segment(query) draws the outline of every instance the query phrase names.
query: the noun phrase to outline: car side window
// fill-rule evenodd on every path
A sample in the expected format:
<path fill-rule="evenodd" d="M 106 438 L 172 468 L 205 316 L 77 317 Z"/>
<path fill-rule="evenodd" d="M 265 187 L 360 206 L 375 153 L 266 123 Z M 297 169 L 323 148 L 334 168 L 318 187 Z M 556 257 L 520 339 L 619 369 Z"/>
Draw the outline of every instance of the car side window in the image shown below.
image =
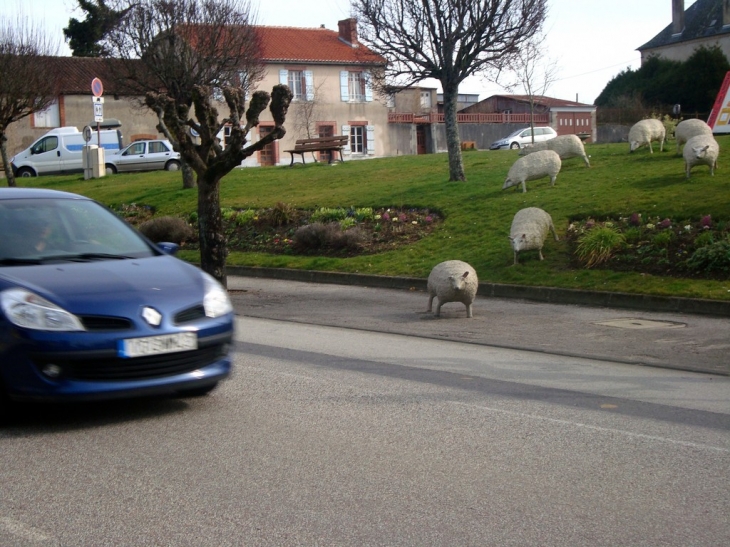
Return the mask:
<path fill-rule="evenodd" d="M 145 150 L 145 143 L 136 143 L 132 145 L 124 152 L 123 156 L 124 155 L 133 155 L 144 154 Z"/>
<path fill-rule="evenodd" d="M 528 129 L 524 131 L 520 134 L 521 137 L 526 138 L 526 137 L 530 137 L 530 130 Z"/>
<path fill-rule="evenodd" d="M 51 136 L 44 139 L 39 142 L 32 148 L 31 153 L 34 154 L 38 154 L 54 150 L 58 147 L 58 137 L 54 136 Z"/>
<path fill-rule="evenodd" d="M 164 143 L 156 141 L 157 142 L 153 142 L 149 143 L 149 152 L 152 153 L 161 153 L 168 152 L 168 149 Z"/>

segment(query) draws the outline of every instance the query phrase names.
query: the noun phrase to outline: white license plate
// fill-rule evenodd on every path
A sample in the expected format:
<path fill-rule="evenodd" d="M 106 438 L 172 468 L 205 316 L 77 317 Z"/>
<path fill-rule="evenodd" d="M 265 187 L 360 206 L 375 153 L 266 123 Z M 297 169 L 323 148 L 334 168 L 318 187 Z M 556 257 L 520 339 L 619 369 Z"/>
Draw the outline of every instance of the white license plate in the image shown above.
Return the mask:
<path fill-rule="evenodd" d="M 182 332 L 173 334 L 121 340 L 119 341 L 118 350 L 120 357 L 130 358 L 144 356 L 196 350 L 198 346 L 197 335 L 195 332 Z"/>

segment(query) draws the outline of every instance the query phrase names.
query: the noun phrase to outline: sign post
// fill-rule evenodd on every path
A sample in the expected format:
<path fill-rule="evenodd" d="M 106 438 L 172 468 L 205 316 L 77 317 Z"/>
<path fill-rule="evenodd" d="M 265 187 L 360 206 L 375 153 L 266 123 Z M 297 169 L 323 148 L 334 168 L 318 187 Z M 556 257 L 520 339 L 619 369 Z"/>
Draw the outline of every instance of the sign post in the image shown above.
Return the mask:
<path fill-rule="evenodd" d="M 97 126 L 97 142 L 98 146 L 96 152 L 96 156 L 94 164 L 97 168 L 99 177 L 104 175 L 104 151 L 100 131 L 100 123 L 103 122 L 103 108 L 104 98 L 102 97 L 103 91 L 103 85 L 100 79 L 95 77 L 91 83 L 91 90 L 93 95 L 92 102 L 94 113 L 94 120 Z M 84 128 L 84 138 L 86 138 L 86 128 Z M 90 133 L 89 138 L 90 141 Z"/>
<path fill-rule="evenodd" d="M 97 123 L 98 143 L 101 147 L 100 124 L 103 120 L 103 85 L 100 79 L 95 77 L 92 81 L 91 85 L 91 89 L 93 96 L 92 100 L 94 111 L 94 121 Z"/>

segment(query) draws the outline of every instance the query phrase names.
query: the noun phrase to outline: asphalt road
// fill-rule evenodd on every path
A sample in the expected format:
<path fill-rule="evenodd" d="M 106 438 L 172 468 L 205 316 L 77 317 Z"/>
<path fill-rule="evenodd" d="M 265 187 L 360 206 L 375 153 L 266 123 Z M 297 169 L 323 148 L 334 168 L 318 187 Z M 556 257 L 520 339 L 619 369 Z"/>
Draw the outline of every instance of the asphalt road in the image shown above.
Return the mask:
<path fill-rule="evenodd" d="M 16 425 L 0 430 L 0 547 L 140 546 L 513 546 L 724 546 L 730 544 L 728 472 L 730 468 L 730 377 L 577 356 L 591 346 L 552 341 L 558 352 L 546 347 L 523 350 L 482 343 L 480 338 L 499 317 L 492 301 L 477 302 L 474 319 L 467 320 L 457 306 L 438 321 L 425 315 L 426 295 L 409 292 L 264 283 L 259 288 L 244 279 L 231 281 L 238 314 L 234 375 L 209 397 L 35 409 Z M 554 320 L 530 324 L 570 323 L 572 313 L 588 314 L 588 310 L 556 310 Z M 685 325 L 665 330 L 666 339 L 686 329 L 709 327 L 686 316 Z M 503 314 L 525 303 L 503 302 Z M 617 319 L 612 310 L 602 310 L 599 319 Z M 529 304 L 524 317 L 541 314 Z M 727 328 L 727 321 L 713 319 L 711 325 Z M 413 335 L 394 329 L 417 328 Z"/>
<path fill-rule="evenodd" d="M 429 298 L 424 291 L 373 288 L 344 285 L 322 284 L 249 277 L 228 276 L 228 287 L 240 315 L 248 317 L 257 317 L 302 323 L 334 326 L 472 343 L 512 349 L 520 349 L 557 355 L 586 357 L 609 361 L 730 375 L 730 317 L 724 317 L 531 302 L 511 299 L 476 297 L 472 319 L 467 319 L 463 304 L 449 303 L 442 308 L 441 319 L 425 312 Z"/>

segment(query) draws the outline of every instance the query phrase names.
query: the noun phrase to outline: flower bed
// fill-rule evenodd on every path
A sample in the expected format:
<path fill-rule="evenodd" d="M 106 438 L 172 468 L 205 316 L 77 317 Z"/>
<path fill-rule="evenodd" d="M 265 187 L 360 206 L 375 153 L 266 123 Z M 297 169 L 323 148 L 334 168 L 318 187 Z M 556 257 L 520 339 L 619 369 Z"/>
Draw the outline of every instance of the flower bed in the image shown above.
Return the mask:
<path fill-rule="evenodd" d="M 278 203 L 275 207 L 255 210 L 226 208 L 222 210 L 222 218 L 229 251 L 328 256 L 349 256 L 381 252 L 415 242 L 430 233 L 443 219 L 438 212 L 425 209 L 403 207 L 379 208 L 320 208 L 313 210 L 296 209 L 284 203 Z M 115 207 L 117 212 L 136 227 L 155 213 L 145 206 L 132 204 Z M 188 221 L 195 235 L 185 242 L 184 249 L 198 249 L 197 213 L 189 215 Z"/>
<path fill-rule="evenodd" d="M 730 275 L 730 222 L 715 222 L 709 215 L 693 220 L 679 220 L 656 217 L 643 218 L 641 214 L 636 213 L 626 217 L 596 219 L 592 218 L 572 220 L 567 230 L 567 237 L 572 256 L 573 265 L 577 267 L 590 267 L 620 271 L 635 271 L 664 276 L 727 279 Z"/>

